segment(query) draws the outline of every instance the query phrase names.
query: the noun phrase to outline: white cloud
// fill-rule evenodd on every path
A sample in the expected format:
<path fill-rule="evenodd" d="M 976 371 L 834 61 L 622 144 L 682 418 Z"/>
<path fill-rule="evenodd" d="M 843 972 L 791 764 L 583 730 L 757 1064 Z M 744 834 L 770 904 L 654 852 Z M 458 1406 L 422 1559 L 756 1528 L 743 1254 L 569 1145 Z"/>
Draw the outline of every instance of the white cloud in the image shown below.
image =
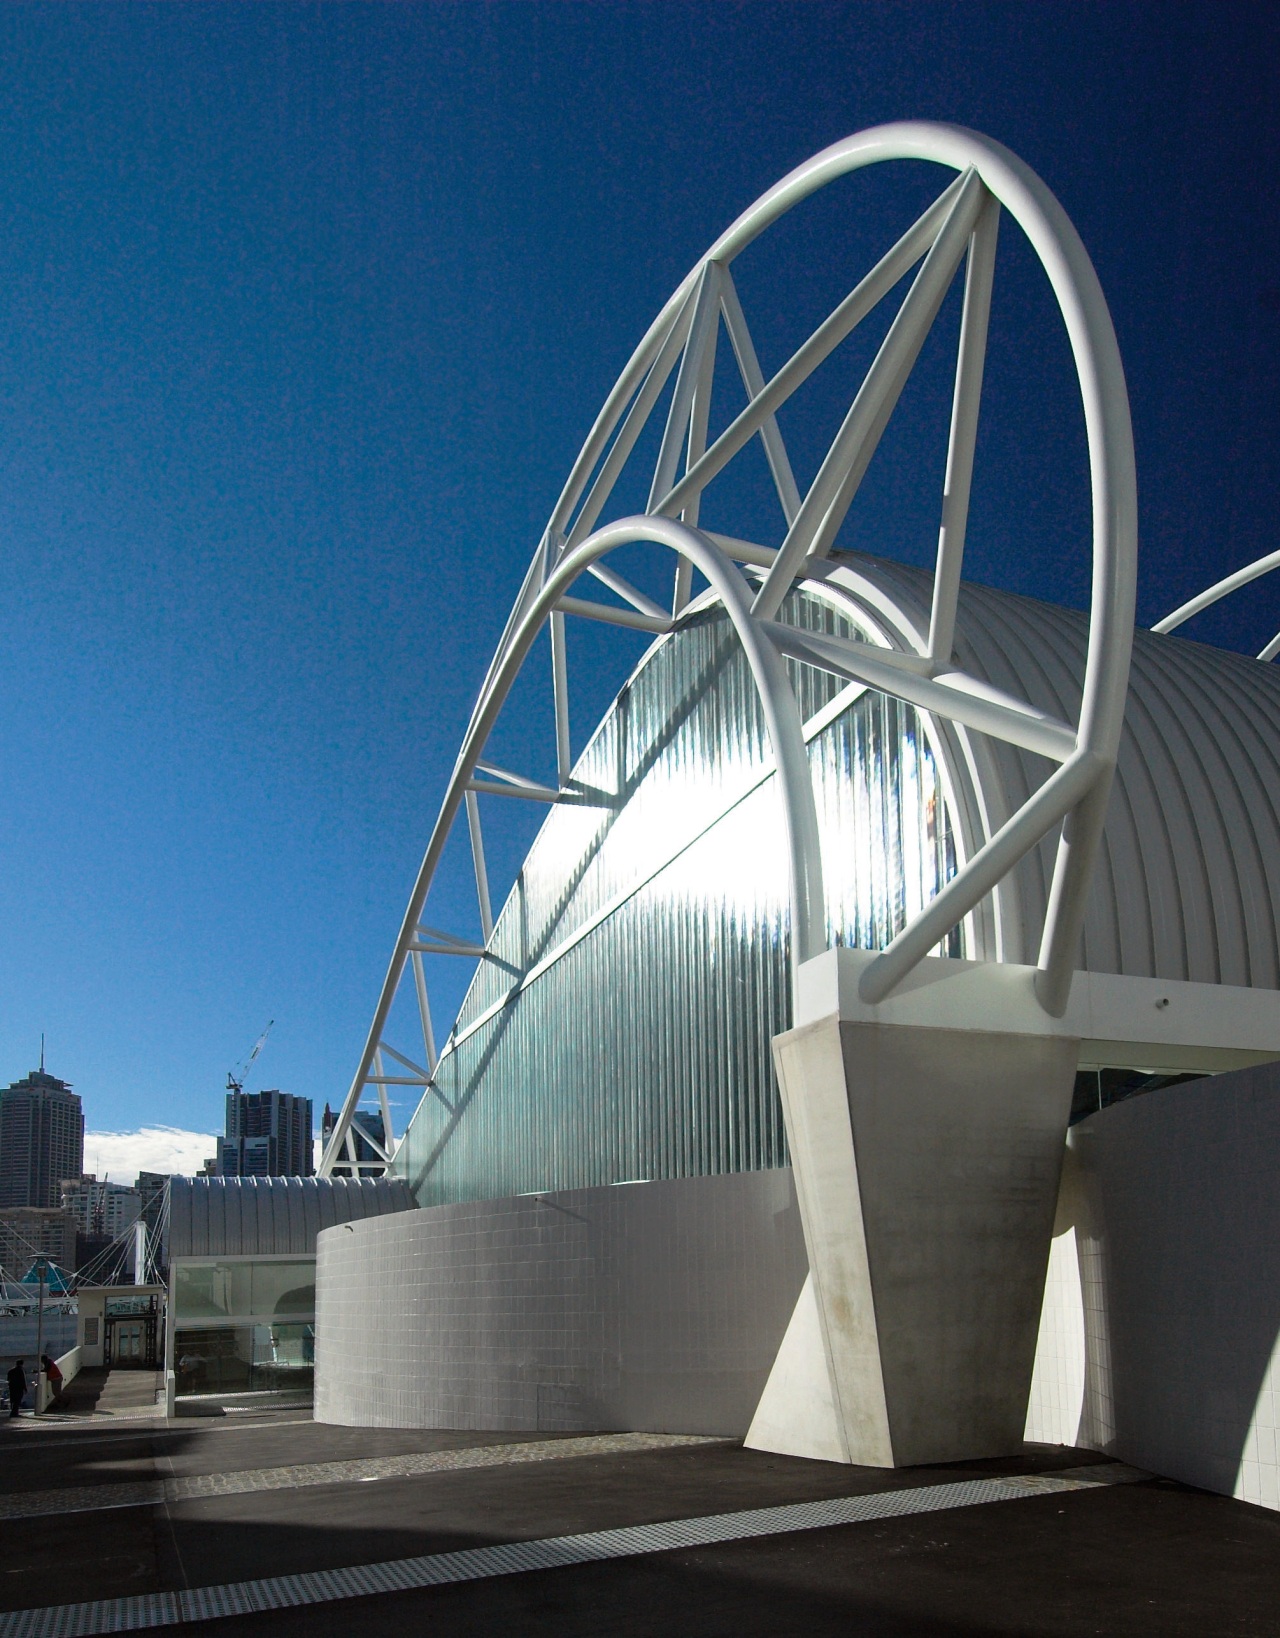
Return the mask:
<path fill-rule="evenodd" d="M 193 1176 L 202 1169 L 205 1159 L 216 1154 L 217 1136 L 166 1126 L 146 1126 L 133 1131 L 119 1132 L 86 1132 L 84 1143 L 84 1170 L 118 1183 L 132 1185 L 141 1170 Z"/>

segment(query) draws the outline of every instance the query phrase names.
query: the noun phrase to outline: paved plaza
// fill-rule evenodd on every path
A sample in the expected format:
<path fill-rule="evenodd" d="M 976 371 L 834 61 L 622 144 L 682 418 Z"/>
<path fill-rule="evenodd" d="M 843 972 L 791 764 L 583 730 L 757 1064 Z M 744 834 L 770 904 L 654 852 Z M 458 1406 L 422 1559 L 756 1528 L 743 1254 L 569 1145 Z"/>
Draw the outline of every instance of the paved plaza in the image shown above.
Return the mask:
<path fill-rule="evenodd" d="M 1029 1446 L 1018 1459 L 884 1472 L 748 1452 L 732 1441 L 654 1435 L 438 1432 L 351 1429 L 317 1425 L 300 1409 L 162 1421 L 148 1404 L 150 1379 L 122 1382 L 87 1382 L 68 1410 L 6 1426 L 0 1453 L 3 1587 L 0 1638 L 45 1638 L 182 1625 L 277 1635 L 428 1630 L 435 1634 L 841 1634 L 1122 1634 L 1280 1634 L 1280 1515 L 1141 1474 L 1088 1452 Z"/>

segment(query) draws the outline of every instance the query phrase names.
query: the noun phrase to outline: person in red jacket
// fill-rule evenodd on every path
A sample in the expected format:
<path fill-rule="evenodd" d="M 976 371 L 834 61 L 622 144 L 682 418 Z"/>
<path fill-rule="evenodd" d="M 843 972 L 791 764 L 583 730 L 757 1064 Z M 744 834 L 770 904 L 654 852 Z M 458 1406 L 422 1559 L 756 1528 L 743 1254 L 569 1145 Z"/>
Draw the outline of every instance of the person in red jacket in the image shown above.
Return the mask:
<path fill-rule="evenodd" d="M 41 1358 L 41 1367 L 51 1390 L 54 1405 L 61 1401 L 63 1393 L 63 1374 L 55 1361 L 45 1353 Z"/>

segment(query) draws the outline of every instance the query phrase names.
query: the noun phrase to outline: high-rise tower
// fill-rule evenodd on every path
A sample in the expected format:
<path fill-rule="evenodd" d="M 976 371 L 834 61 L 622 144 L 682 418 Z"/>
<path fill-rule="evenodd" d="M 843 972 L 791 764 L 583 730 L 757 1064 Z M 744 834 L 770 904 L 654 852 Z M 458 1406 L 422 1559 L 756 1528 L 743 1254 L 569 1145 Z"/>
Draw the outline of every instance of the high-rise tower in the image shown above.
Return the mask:
<path fill-rule="evenodd" d="M 44 1071 L 43 1066 L 0 1092 L 0 1207 L 59 1208 L 61 1183 L 65 1179 L 79 1178 L 83 1172 L 84 1122 L 81 1099 L 68 1084 Z"/>
<path fill-rule="evenodd" d="M 218 1142 L 219 1167 L 224 1176 L 272 1176 L 311 1175 L 314 1171 L 311 1100 L 275 1090 L 250 1093 L 234 1090 L 226 1095 L 226 1136 Z"/>

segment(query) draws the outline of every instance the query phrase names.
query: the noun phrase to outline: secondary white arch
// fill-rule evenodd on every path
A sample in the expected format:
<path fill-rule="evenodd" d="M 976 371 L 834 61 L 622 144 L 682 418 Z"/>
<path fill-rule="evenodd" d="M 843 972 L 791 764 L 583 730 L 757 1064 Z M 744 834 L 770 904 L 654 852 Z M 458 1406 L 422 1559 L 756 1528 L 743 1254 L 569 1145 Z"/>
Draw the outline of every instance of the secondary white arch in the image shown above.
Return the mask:
<path fill-rule="evenodd" d="M 1154 632 L 1163 634 L 1172 632 L 1191 618 L 1242 587 L 1280 567 L 1280 550 L 1265 555 L 1212 585 L 1170 613 L 1151 628 Z M 1265 662 L 1273 660 L 1280 652 L 1280 634 L 1276 634 L 1261 650 L 1257 658 Z"/>
<path fill-rule="evenodd" d="M 641 541 L 665 546 L 703 573 L 731 620 L 759 694 L 773 754 L 788 841 L 793 968 L 825 949 L 825 906 L 817 819 L 799 706 L 781 656 L 751 609 L 751 586 L 729 558 L 701 532 L 669 519 L 640 516 L 607 526 L 564 554 L 511 634 L 465 737 L 431 839 L 410 898 L 366 1044 L 357 1090 L 362 1088 L 382 1047 L 382 1034 L 406 960 L 420 946 L 422 911 L 452 824 L 466 800 L 487 739 L 535 639 L 565 600 L 573 584 L 611 551 Z M 356 1103 L 348 1098 L 321 1163 L 326 1176 L 347 1140 Z"/>

